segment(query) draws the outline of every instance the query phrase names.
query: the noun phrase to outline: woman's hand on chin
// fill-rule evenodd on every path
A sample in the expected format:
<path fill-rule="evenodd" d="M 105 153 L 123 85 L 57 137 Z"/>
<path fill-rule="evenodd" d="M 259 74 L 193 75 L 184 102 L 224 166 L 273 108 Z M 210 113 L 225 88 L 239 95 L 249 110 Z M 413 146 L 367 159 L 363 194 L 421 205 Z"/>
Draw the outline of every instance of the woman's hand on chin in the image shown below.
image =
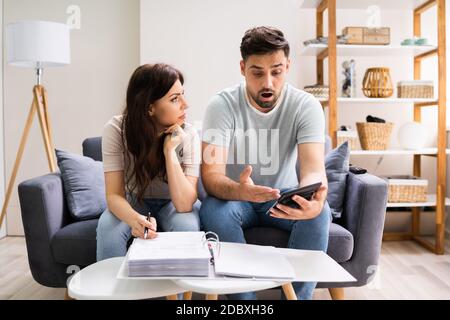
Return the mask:
<path fill-rule="evenodd" d="M 185 132 L 180 125 L 181 124 L 175 124 L 165 130 L 163 134 L 167 134 L 164 141 L 164 153 L 167 154 L 176 149 L 177 146 L 181 144 L 186 136 Z"/>

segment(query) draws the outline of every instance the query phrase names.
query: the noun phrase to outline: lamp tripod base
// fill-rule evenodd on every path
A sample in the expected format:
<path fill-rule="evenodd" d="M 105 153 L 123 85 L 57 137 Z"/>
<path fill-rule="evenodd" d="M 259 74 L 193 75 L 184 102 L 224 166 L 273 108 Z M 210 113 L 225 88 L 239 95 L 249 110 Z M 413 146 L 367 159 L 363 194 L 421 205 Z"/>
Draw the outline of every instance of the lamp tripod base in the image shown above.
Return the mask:
<path fill-rule="evenodd" d="M 33 99 L 22 136 L 14 165 L 8 186 L 0 218 L 0 229 L 6 215 L 6 212 L 13 188 L 20 164 L 28 137 L 34 118 L 36 111 L 38 116 L 48 162 L 49 168 L 51 172 L 56 172 L 57 167 L 54 152 L 54 147 L 52 139 L 50 118 L 49 120 L 47 93 L 45 87 L 39 84 L 33 87 Z"/>

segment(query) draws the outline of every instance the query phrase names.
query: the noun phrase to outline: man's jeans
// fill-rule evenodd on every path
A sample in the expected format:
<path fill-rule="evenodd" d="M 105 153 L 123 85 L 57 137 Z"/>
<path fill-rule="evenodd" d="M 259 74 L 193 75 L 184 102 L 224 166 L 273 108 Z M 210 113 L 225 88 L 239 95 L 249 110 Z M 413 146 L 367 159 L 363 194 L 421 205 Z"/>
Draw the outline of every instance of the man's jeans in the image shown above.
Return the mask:
<path fill-rule="evenodd" d="M 203 201 L 200 211 L 200 219 L 203 231 L 212 231 L 218 234 L 220 241 L 242 243 L 246 243 L 243 230 L 257 226 L 278 228 L 290 232 L 288 248 L 312 250 L 321 250 L 326 252 L 328 244 L 329 229 L 331 221 L 331 212 L 327 201 L 322 211 L 316 218 L 308 220 L 289 220 L 274 218 L 267 214 L 268 210 L 271 208 L 275 201 L 271 201 L 263 203 L 258 203 L 239 201 L 224 201 L 210 196 Z M 298 299 L 311 299 L 316 283 L 312 282 L 303 283 L 297 282 L 293 284 Z M 229 295 L 228 299 L 256 299 L 256 294 L 251 292 Z"/>

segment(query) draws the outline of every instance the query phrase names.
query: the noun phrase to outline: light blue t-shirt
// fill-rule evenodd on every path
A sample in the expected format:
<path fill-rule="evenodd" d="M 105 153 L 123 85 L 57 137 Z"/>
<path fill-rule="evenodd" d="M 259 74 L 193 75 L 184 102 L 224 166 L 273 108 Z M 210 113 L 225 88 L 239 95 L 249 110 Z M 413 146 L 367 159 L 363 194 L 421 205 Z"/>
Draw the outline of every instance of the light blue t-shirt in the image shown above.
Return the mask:
<path fill-rule="evenodd" d="M 285 188 L 299 185 L 296 171 L 297 151 L 297 145 L 305 143 L 325 143 L 325 126 L 324 113 L 320 102 L 313 96 L 288 84 L 285 85 L 275 107 L 269 113 L 263 113 L 251 106 L 247 95 L 245 83 L 223 90 L 214 96 L 207 107 L 203 125 L 203 142 L 228 148 L 228 157 L 226 169 L 226 176 L 238 182 L 241 171 L 249 164 L 253 166 L 252 178 L 255 184 L 267 186 L 274 188 Z M 209 152 L 205 149 L 203 162 L 207 162 Z"/>

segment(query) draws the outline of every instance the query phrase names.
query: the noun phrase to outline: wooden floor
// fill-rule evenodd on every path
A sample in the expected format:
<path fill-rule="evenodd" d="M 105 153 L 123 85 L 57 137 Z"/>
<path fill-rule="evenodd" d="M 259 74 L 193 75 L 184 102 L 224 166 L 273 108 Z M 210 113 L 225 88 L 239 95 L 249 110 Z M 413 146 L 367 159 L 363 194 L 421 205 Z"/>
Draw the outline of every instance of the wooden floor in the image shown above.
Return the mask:
<path fill-rule="evenodd" d="M 346 299 L 352 300 L 359 299 L 450 299 L 450 251 L 449 240 L 446 244 L 446 255 L 440 256 L 432 254 L 413 242 L 387 242 L 383 243 L 378 276 L 375 277 L 373 283 L 368 286 L 360 288 L 345 288 Z M 8 237 L 0 241 L 0 299 L 63 299 L 65 289 L 58 289 L 43 287 L 34 281 L 29 270 L 25 241 L 23 237 Z M 278 290 L 267 290 L 257 294 L 260 299 L 277 299 L 280 295 Z M 324 289 L 316 289 L 313 299 L 330 299 L 328 291 Z M 200 297 L 194 294 L 194 299 Z"/>

